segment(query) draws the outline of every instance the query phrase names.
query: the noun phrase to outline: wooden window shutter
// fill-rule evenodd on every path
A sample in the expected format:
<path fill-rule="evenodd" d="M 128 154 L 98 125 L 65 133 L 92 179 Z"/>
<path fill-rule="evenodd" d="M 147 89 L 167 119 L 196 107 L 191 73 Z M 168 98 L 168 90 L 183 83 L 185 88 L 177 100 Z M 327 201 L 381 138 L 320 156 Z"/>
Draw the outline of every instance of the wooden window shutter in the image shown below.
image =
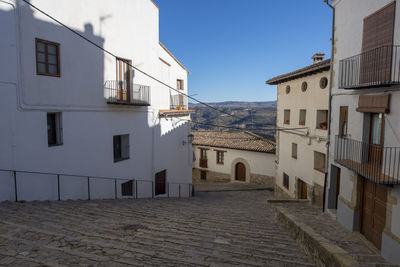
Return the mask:
<path fill-rule="evenodd" d="M 393 2 L 364 19 L 363 28 L 362 53 L 360 60 L 360 83 L 363 84 L 389 81 L 391 77 L 391 68 L 392 50 L 394 31 L 395 9 L 395 2 Z"/>

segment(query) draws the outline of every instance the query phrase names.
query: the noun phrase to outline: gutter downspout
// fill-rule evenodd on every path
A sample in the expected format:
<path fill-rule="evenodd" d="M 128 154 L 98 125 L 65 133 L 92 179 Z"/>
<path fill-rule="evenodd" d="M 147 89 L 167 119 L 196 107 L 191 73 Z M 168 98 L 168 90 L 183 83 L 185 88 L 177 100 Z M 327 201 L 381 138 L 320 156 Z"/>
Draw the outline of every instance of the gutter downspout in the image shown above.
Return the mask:
<path fill-rule="evenodd" d="M 332 16 L 332 24 L 331 47 L 331 54 L 330 71 L 329 90 L 328 123 L 328 133 L 326 147 L 326 152 L 327 150 L 326 156 L 325 169 L 324 186 L 323 203 L 322 212 L 325 212 L 326 199 L 327 193 L 327 182 L 328 178 L 329 160 L 330 137 L 331 135 L 331 118 L 332 102 L 332 98 L 333 76 L 334 57 L 335 35 L 335 7 L 329 3 L 329 0 L 324 0 L 325 3 L 331 8 L 333 13 Z"/>

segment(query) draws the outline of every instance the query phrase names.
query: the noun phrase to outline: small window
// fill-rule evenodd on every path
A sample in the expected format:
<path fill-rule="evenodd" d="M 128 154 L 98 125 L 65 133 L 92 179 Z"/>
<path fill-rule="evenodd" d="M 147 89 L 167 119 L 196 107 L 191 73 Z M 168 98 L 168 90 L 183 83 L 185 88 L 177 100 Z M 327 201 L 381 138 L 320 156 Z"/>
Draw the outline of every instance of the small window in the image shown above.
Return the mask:
<path fill-rule="evenodd" d="M 307 90 L 308 86 L 307 82 L 304 81 L 301 86 L 302 93 L 303 92 L 305 92 Z"/>
<path fill-rule="evenodd" d="M 288 84 L 286 87 L 286 94 L 289 94 L 290 92 L 291 88 Z"/>
<path fill-rule="evenodd" d="M 36 38 L 36 69 L 38 75 L 43 75 L 59 77 L 60 75 L 60 63 L 59 44 L 52 42 L 39 39 Z"/>
<path fill-rule="evenodd" d="M 121 135 L 113 136 L 114 157 L 114 162 L 117 162 L 129 159 L 129 149 L 130 151 L 129 144 L 129 134 L 125 134 L 127 135 Z"/>
<path fill-rule="evenodd" d="M 289 176 L 285 173 L 283 173 L 283 186 L 287 189 L 289 189 Z"/>
<path fill-rule="evenodd" d="M 180 79 L 177 79 L 177 89 L 180 90 L 184 90 L 184 81 Z"/>
<path fill-rule="evenodd" d="M 218 164 L 224 164 L 224 151 L 216 151 L 217 163 Z"/>
<path fill-rule="evenodd" d="M 324 77 L 320 79 L 320 87 L 321 89 L 325 89 L 327 87 L 328 83 L 328 78 Z"/>
<path fill-rule="evenodd" d="M 340 119 L 339 132 L 339 136 L 341 137 L 345 137 L 347 136 L 348 122 L 348 107 L 346 106 L 344 107 L 340 107 Z"/>
<path fill-rule="evenodd" d="M 296 143 L 292 143 L 292 158 L 297 159 L 297 144 Z"/>
<path fill-rule="evenodd" d="M 299 113 L 299 125 L 305 125 L 306 121 L 306 111 L 305 109 L 301 109 Z"/>
<path fill-rule="evenodd" d="M 200 148 L 200 159 L 207 159 L 207 149 L 204 149 Z"/>
<path fill-rule="evenodd" d="M 316 128 L 318 129 L 325 130 L 327 129 L 328 117 L 328 110 L 317 110 L 317 115 Z"/>
<path fill-rule="evenodd" d="M 133 180 L 131 180 L 121 184 L 122 197 L 123 196 L 133 196 Z"/>
<path fill-rule="evenodd" d="M 314 152 L 314 169 L 321 172 L 325 173 L 325 154 L 315 151 Z"/>
<path fill-rule="evenodd" d="M 285 109 L 284 112 L 284 124 L 290 124 L 290 111 L 289 109 Z"/>
<path fill-rule="evenodd" d="M 200 171 L 201 179 L 202 180 L 206 180 L 207 178 L 207 171 Z"/>
<path fill-rule="evenodd" d="M 62 131 L 62 114 L 60 113 L 47 113 L 47 124 L 48 142 L 48 146 L 56 146 L 61 145 L 63 144 Z"/>

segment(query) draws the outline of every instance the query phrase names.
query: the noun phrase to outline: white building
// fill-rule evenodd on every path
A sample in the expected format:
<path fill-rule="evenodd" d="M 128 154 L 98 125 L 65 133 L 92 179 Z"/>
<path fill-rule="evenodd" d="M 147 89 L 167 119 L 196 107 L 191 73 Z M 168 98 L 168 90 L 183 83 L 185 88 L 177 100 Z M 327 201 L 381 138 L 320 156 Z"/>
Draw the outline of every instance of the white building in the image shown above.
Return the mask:
<path fill-rule="evenodd" d="M 194 131 L 193 147 L 195 155 L 195 160 L 193 163 L 193 183 L 216 183 L 243 182 L 266 185 L 273 187 L 275 182 L 275 143 L 260 136 L 249 132 L 232 132 L 210 131 Z"/>
<path fill-rule="evenodd" d="M 329 176 L 327 192 L 327 208 L 337 216 L 337 220 L 351 231 L 359 231 L 380 250 L 382 255 L 391 262 L 400 264 L 400 104 L 400 6 L 398 1 L 388 0 L 336 0 L 332 2 L 335 10 L 335 27 L 332 96 L 331 129 L 329 156 Z"/>
<path fill-rule="evenodd" d="M 126 197 L 188 196 L 191 188 L 192 147 L 185 142 L 190 132 L 187 99 L 181 95 L 129 66 L 130 64 L 186 94 L 188 86 L 187 77 L 189 72 L 159 41 L 159 8 L 150 0 L 118 0 L 114 1 L 68 0 L 53 1 L 41 0 L 30 0 L 31 4 L 46 12 L 97 45 L 115 54 L 117 58 L 111 56 L 20 0 L 0 0 L 0 90 L 1 94 L 0 103 L 0 201 L 115 198 Z"/>
<path fill-rule="evenodd" d="M 275 196 L 287 196 L 298 199 L 308 199 L 313 203 L 322 207 L 324 187 L 327 132 L 327 126 L 329 99 L 329 78 L 330 60 L 323 60 L 324 54 L 317 53 L 313 57 L 313 64 L 305 67 L 273 78 L 266 82 L 271 85 L 277 85 L 277 127 L 281 130 L 277 131 L 276 178 Z"/>

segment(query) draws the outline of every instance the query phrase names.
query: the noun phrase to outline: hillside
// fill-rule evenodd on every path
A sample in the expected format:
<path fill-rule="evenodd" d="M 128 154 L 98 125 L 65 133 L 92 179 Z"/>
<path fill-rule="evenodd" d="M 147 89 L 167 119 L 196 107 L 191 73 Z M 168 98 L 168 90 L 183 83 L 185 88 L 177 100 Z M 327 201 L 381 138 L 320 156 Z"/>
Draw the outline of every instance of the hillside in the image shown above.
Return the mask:
<path fill-rule="evenodd" d="M 275 127 L 276 121 L 276 101 L 262 102 L 257 102 L 227 101 L 229 102 L 211 103 L 207 103 L 227 113 L 232 114 L 243 119 L 240 120 L 222 113 L 200 104 L 195 104 L 189 103 L 189 108 L 195 110 L 195 113 L 191 115 L 193 122 L 216 125 L 222 125 L 232 127 L 241 127 L 272 138 L 276 132 L 273 131 L 263 130 L 259 128 L 271 128 Z M 217 130 L 219 127 L 209 125 L 205 125 L 193 123 L 192 126 L 192 130 Z M 228 129 L 220 128 L 226 130 Z"/>

